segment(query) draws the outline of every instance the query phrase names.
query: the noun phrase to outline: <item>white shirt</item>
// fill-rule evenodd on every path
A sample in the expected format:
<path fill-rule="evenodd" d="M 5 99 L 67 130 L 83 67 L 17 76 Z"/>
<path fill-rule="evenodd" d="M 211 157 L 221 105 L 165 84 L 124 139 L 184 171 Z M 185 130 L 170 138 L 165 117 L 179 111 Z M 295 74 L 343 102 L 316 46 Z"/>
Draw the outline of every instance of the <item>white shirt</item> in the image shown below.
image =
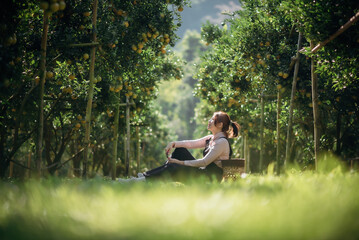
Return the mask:
<path fill-rule="evenodd" d="M 200 159 L 192 160 L 185 160 L 183 164 L 187 166 L 198 167 L 204 167 L 208 165 L 213 162 L 218 166 L 222 168 L 221 160 L 229 159 L 230 148 L 228 140 L 225 138 L 225 134 L 222 131 L 214 135 L 209 135 L 199 139 L 193 140 L 175 141 L 175 147 L 181 147 L 189 149 L 200 148 L 205 148 L 206 144 L 206 140 L 211 139 L 209 146 L 209 151 L 206 156 Z"/>

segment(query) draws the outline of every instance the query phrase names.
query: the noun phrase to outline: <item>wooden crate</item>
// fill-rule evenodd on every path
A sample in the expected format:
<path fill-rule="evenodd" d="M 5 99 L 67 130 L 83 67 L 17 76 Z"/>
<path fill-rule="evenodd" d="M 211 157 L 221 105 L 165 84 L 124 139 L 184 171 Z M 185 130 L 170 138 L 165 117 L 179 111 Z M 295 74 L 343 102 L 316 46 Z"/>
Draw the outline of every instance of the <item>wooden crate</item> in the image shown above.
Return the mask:
<path fill-rule="evenodd" d="M 221 160 L 223 172 L 223 180 L 232 179 L 230 180 L 235 180 L 240 177 L 241 174 L 245 172 L 245 159 L 241 158 L 234 158 L 230 160 Z"/>

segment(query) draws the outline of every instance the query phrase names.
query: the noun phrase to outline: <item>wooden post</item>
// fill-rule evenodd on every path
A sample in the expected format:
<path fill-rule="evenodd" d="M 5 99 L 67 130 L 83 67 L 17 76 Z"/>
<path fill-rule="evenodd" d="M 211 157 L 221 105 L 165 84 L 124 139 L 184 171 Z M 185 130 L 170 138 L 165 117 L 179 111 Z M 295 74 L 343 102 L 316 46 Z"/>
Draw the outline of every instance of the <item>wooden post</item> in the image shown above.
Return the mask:
<path fill-rule="evenodd" d="M 120 106 L 118 105 L 116 105 L 114 120 L 114 134 L 113 147 L 113 151 L 112 168 L 112 180 L 116 180 L 116 169 L 117 155 L 118 137 L 119 118 L 119 110 Z"/>
<path fill-rule="evenodd" d="M 40 80 L 39 111 L 39 121 L 38 136 L 36 150 L 36 161 L 37 177 L 41 177 L 42 162 L 43 142 L 43 138 L 44 116 L 44 92 L 46 73 L 46 58 L 47 40 L 49 24 L 49 13 L 48 11 L 44 11 L 43 22 L 43 29 L 41 42 L 41 46 L 40 69 Z"/>
<path fill-rule="evenodd" d="M 300 50 L 302 37 L 302 33 L 300 31 L 298 38 L 297 48 L 296 59 L 295 67 L 293 77 L 291 95 L 288 124 L 287 133 L 286 148 L 285 165 L 289 163 L 290 159 L 290 148 L 292 140 L 292 124 L 293 112 L 296 89 L 297 79 L 299 69 L 300 59 Z"/>
<path fill-rule="evenodd" d="M 10 162 L 9 171 L 9 178 L 12 178 L 13 176 L 13 170 L 14 164 L 11 160 Z"/>
<path fill-rule="evenodd" d="M 137 124 L 136 128 L 136 132 L 137 144 L 137 172 L 140 172 L 140 161 L 141 145 L 140 147 L 141 142 L 139 134 L 139 127 Z"/>
<path fill-rule="evenodd" d="M 313 112 L 314 132 L 314 147 L 315 165 L 315 169 L 317 172 L 318 166 L 318 156 L 320 139 L 319 126 L 319 119 L 318 98 L 318 88 L 317 84 L 318 78 L 317 80 L 317 75 L 315 72 L 315 67 L 316 61 L 314 57 L 314 55 L 311 59 L 311 69 L 312 89 L 312 96 Z M 310 45 L 311 49 L 313 49 L 315 44 L 311 40 Z"/>
<path fill-rule="evenodd" d="M 276 137 L 277 141 L 276 156 L 276 161 L 277 173 L 279 176 L 281 168 L 282 164 L 280 157 L 280 145 L 281 147 L 280 140 L 280 120 L 279 122 L 281 111 L 281 89 L 279 89 L 277 95 L 277 119 L 276 126 L 277 132 Z"/>
<path fill-rule="evenodd" d="M 89 77 L 89 83 L 88 98 L 86 111 L 85 124 L 84 154 L 83 167 L 83 178 L 85 179 L 87 178 L 88 166 L 88 158 L 90 141 L 91 123 L 92 104 L 94 89 L 94 73 L 95 63 L 96 45 L 95 45 L 91 47 L 91 51 L 90 53 L 91 57 Z M 92 25 L 93 26 L 92 33 L 92 40 L 93 42 L 97 42 L 97 31 L 96 27 L 97 19 L 97 10 L 98 0 L 94 0 L 93 4 L 93 8 Z"/>
<path fill-rule="evenodd" d="M 261 113 L 260 130 L 260 156 L 259 167 L 259 171 L 262 172 L 263 168 L 263 163 L 264 145 L 264 139 L 263 141 L 264 135 L 264 97 L 262 92 L 261 96 L 261 100 L 260 98 L 261 104 Z"/>
<path fill-rule="evenodd" d="M 321 42 L 316 46 L 311 47 L 311 52 L 314 53 L 336 38 L 337 37 L 344 32 L 356 22 L 359 20 L 359 10 L 353 17 L 349 19 L 349 21 L 338 29 L 337 32 L 336 32 L 327 39 L 325 41 Z"/>
<path fill-rule="evenodd" d="M 129 170 L 130 163 L 129 165 L 130 159 L 130 106 L 129 99 L 130 98 L 126 97 L 126 124 L 127 130 L 126 147 L 126 152 L 127 152 L 125 160 L 125 175 L 128 176 L 130 168 Z"/>

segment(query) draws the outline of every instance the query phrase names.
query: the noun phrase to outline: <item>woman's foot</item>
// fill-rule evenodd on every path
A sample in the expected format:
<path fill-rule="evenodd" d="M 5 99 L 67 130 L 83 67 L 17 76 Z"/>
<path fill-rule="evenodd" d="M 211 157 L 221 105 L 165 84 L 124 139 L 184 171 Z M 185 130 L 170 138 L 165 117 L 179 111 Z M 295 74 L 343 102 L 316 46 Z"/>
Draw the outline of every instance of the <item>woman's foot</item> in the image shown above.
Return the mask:
<path fill-rule="evenodd" d="M 121 183 L 136 182 L 141 182 L 146 181 L 146 179 L 143 175 L 142 177 L 136 177 L 138 178 L 132 177 L 126 179 L 124 178 L 120 178 L 117 180 Z"/>

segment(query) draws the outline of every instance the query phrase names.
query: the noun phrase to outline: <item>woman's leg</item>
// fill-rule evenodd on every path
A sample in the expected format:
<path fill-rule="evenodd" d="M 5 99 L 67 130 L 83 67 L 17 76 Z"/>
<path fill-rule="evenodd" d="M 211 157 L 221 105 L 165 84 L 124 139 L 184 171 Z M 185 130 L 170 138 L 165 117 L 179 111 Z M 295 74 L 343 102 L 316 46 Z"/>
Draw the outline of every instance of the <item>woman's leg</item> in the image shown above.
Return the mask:
<path fill-rule="evenodd" d="M 192 155 L 188 150 L 189 149 L 183 148 L 176 148 L 172 154 L 171 155 L 172 158 L 180 160 L 195 160 L 195 159 Z"/>
<path fill-rule="evenodd" d="M 185 148 L 176 148 L 172 154 L 171 157 L 179 160 L 193 160 L 195 159 L 189 151 Z M 168 163 L 165 163 L 165 164 L 161 166 L 148 171 L 144 173 L 144 176 L 148 176 L 161 172 L 165 169 L 167 168 Z"/>
<path fill-rule="evenodd" d="M 148 179 L 171 179 L 175 181 L 179 181 L 186 177 L 187 174 L 187 176 L 191 175 L 193 171 L 198 171 L 198 169 L 177 164 L 173 163 L 167 163 L 159 167 L 148 171 L 144 173 L 143 173 L 147 180 Z M 183 148 L 176 148 L 172 154 L 171 157 L 179 160 L 193 160 L 195 159 L 192 155 L 187 149 Z"/>

